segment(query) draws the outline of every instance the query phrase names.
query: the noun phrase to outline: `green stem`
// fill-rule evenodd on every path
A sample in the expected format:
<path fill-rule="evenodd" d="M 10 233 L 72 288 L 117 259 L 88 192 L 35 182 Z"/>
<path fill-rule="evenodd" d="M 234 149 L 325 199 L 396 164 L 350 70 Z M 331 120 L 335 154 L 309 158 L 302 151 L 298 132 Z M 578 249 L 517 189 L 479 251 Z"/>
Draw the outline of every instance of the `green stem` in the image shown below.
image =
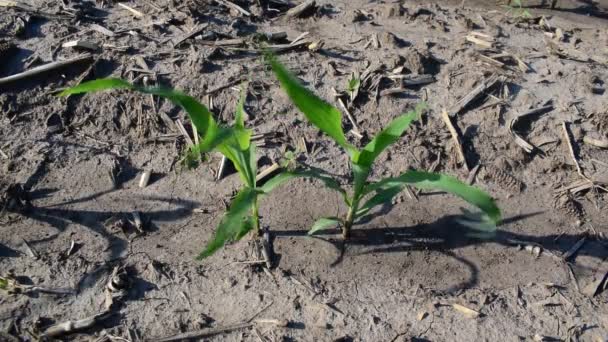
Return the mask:
<path fill-rule="evenodd" d="M 355 215 L 355 213 L 357 210 L 357 203 L 355 202 L 350 206 L 343 226 L 342 233 L 344 240 L 346 240 L 349 238 Z"/>
<path fill-rule="evenodd" d="M 262 236 L 262 232 L 260 228 L 259 209 L 258 204 L 258 197 L 256 196 L 253 202 L 252 215 L 253 215 L 254 225 L 254 230 L 257 234 L 258 236 Z"/>

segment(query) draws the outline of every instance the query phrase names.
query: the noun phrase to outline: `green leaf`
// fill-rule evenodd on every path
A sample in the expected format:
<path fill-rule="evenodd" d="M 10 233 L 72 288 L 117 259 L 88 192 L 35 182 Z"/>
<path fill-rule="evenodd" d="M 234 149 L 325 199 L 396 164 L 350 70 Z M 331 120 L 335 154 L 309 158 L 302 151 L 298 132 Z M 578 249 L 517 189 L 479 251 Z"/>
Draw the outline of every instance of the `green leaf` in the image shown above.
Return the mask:
<path fill-rule="evenodd" d="M 475 187 L 466 184 L 453 177 L 441 174 L 415 171 L 407 171 L 398 177 L 385 179 L 379 182 L 369 185 L 366 190 L 366 193 L 397 186 L 409 184 L 421 189 L 436 189 L 448 192 L 459 197 L 482 210 L 493 223 L 497 224 L 501 218 L 500 210 L 497 206 L 494 199 L 483 191 Z"/>
<path fill-rule="evenodd" d="M 311 178 L 319 180 L 327 187 L 340 193 L 343 197 L 346 203 L 349 204 L 350 202 L 348 199 L 346 191 L 342 188 L 338 182 L 329 176 L 323 174 L 317 170 L 310 169 L 308 170 L 304 170 L 286 171 L 278 174 L 264 183 L 259 189 L 267 194 L 269 193 L 277 187 L 294 178 L 300 177 Z"/>
<path fill-rule="evenodd" d="M 228 143 L 223 143 L 217 147 L 218 151 L 231 161 L 240 176 L 243 183 L 252 188 L 255 188 L 255 179 L 256 175 L 255 168 L 255 156 L 252 156 L 253 149 L 251 147 L 243 151 L 235 140 Z"/>
<path fill-rule="evenodd" d="M 235 113 L 235 127 L 242 128 L 244 128 L 244 119 L 245 115 L 244 106 L 246 99 L 246 91 L 245 89 L 241 89 L 241 93 L 238 104 L 237 105 Z"/>
<path fill-rule="evenodd" d="M 367 182 L 367 179 L 371 170 L 371 167 L 360 165 L 355 163 L 351 163 L 352 170 L 354 178 L 354 193 L 353 198 L 356 203 L 364 194 Z"/>
<path fill-rule="evenodd" d="M 251 188 L 244 188 L 237 194 L 230 207 L 220 222 L 213 238 L 208 244 L 204 251 L 197 257 L 197 261 L 207 257 L 214 253 L 228 242 L 237 241 L 253 228 L 252 219 L 249 217 L 250 209 L 259 193 L 259 191 Z"/>
<path fill-rule="evenodd" d="M 337 144 L 346 149 L 349 154 L 352 155 L 358 154 L 356 148 L 347 142 L 341 124 L 341 115 L 340 111 L 317 96 L 301 84 L 294 75 L 287 70 L 274 56 L 267 54 L 267 58 L 274 73 L 284 90 L 295 105 L 306 117 L 309 121 L 323 132 L 331 137 Z"/>
<path fill-rule="evenodd" d="M 423 102 L 416 106 L 415 110 L 409 112 L 396 118 L 385 128 L 374 137 L 365 147 L 361 152 L 356 162 L 357 164 L 368 167 L 371 167 L 376 158 L 389 146 L 396 142 L 414 120 L 418 119 L 422 111 L 426 108 L 426 104 Z"/>
<path fill-rule="evenodd" d="M 198 133 L 205 139 L 202 143 L 205 152 L 209 151 L 222 142 L 226 138 L 232 134 L 227 132 L 228 128 L 222 128 L 218 126 L 212 115 L 206 107 L 192 97 L 178 91 L 165 88 L 147 87 L 137 87 L 133 88 L 144 93 L 160 96 L 169 100 L 173 103 L 183 108 L 188 114 L 192 122 L 196 126 Z"/>
<path fill-rule="evenodd" d="M 400 193 L 404 187 L 401 185 L 397 185 L 377 190 L 375 195 L 365 202 L 359 209 L 356 214 L 356 218 L 366 214 L 372 209 L 377 206 L 391 201 L 393 197 Z"/>
<path fill-rule="evenodd" d="M 308 232 L 307 235 L 312 235 L 322 230 L 323 230 L 327 229 L 331 227 L 340 225 L 343 221 L 339 218 L 335 217 L 324 217 L 326 218 L 321 218 L 316 221 Z"/>
<path fill-rule="evenodd" d="M 356 78 L 354 74 L 353 74 L 349 80 L 348 83 L 348 91 L 352 93 L 356 91 L 359 88 L 360 84 L 360 80 L 357 78 Z"/>
<path fill-rule="evenodd" d="M 63 97 L 71 95 L 91 92 L 115 89 L 133 89 L 133 85 L 121 79 L 113 78 L 108 78 L 104 79 L 101 79 L 85 82 L 73 87 L 64 90 L 57 95 Z"/>
<path fill-rule="evenodd" d="M 198 132 L 203 138 L 200 144 L 197 148 L 199 152 L 203 153 L 211 150 L 233 135 L 230 129 L 219 127 L 206 107 L 193 98 L 178 91 L 164 88 L 148 87 L 137 86 L 120 79 L 111 78 L 89 81 L 65 90 L 59 94 L 60 96 L 115 89 L 129 89 L 166 98 L 175 104 L 183 108 L 188 114 L 193 123 L 196 127 Z"/>

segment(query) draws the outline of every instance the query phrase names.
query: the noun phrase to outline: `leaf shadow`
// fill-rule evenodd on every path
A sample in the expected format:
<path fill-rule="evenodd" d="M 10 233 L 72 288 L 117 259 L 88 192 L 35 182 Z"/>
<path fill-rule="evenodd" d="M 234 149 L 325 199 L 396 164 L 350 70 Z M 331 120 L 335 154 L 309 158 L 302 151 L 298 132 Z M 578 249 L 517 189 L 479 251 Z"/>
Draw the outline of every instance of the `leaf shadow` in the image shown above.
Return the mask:
<path fill-rule="evenodd" d="M 408 227 L 393 227 L 353 229 L 351 238 L 345 242 L 338 236 L 341 232 L 337 229 L 323 231 L 313 238 L 321 240 L 336 248 L 339 253 L 337 259 L 329 266 L 336 267 L 347 257 L 351 257 L 363 255 L 428 251 L 438 252 L 453 259 L 464 266 L 469 272 L 468 278 L 449 287 L 448 292 L 473 287 L 479 283 L 479 268 L 475 263 L 457 254 L 455 250 L 467 247 L 494 244 L 513 247 L 518 246 L 522 243 L 541 245 L 543 249 L 559 256 L 569 249 L 581 239 L 586 236 L 584 232 L 568 234 L 552 234 L 541 236 L 512 232 L 501 229 L 485 236 L 480 236 L 480 231 L 459 223 L 463 216 L 449 215 L 428 224 L 421 224 Z M 602 260 L 606 258 L 606 249 L 589 249 L 585 248 L 578 251 L 577 256 L 586 256 Z M 275 238 L 306 236 L 307 230 L 293 230 L 291 231 L 277 231 L 272 233 Z M 503 220 L 502 225 L 513 223 L 541 214 L 541 212 L 536 212 L 511 217 Z M 559 239 L 559 243 L 554 242 Z"/>

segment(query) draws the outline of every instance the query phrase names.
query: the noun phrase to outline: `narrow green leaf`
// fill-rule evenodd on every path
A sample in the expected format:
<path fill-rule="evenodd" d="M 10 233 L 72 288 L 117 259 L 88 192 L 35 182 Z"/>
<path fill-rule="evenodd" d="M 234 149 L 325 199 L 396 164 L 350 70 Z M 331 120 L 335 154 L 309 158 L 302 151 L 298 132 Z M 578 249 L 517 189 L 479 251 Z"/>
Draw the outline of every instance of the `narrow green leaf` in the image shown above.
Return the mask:
<path fill-rule="evenodd" d="M 107 78 L 103 79 L 99 79 L 86 82 L 82 83 L 78 85 L 64 90 L 57 95 L 63 97 L 71 95 L 91 92 L 115 89 L 132 89 L 133 87 L 131 84 L 121 79 L 113 78 Z"/>
<path fill-rule="evenodd" d="M 251 157 L 251 149 L 241 150 L 240 147 L 233 137 L 232 141 L 220 144 L 216 149 L 231 161 L 240 176 L 243 183 L 250 187 L 255 188 L 255 177 L 256 177 L 254 168 L 251 163 L 255 163 L 255 157 Z"/>
<path fill-rule="evenodd" d="M 419 103 L 414 110 L 400 116 L 395 119 L 385 128 L 374 137 L 365 147 L 361 152 L 358 159 L 355 162 L 360 165 L 368 167 L 371 167 L 376 158 L 389 146 L 396 142 L 414 120 L 418 119 L 421 113 L 426 107 L 426 103 Z"/>
<path fill-rule="evenodd" d="M 286 171 L 278 174 L 264 183 L 259 189 L 267 194 L 279 186 L 290 180 L 298 177 L 311 178 L 319 180 L 327 187 L 340 193 L 347 204 L 347 206 L 350 202 L 345 191 L 336 180 L 316 170 L 310 169 L 308 170 L 304 170 Z"/>
<path fill-rule="evenodd" d="M 353 197 L 356 202 L 363 196 L 365 191 L 365 187 L 367 183 L 367 179 L 371 170 L 371 167 L 357 164 L 355 163 L 351 163 L 352 170 L 354 179 L 354 195 Z"/>
<path fill-rule="evenodd" d="M 246 99 L 246 90 L 244 87 L 241 89 L 241 93 L 235 112 L 235 126 L 239 128 L 244 128 L 244 119 L 245 115 L 244 106 Z"/>
<path fill-rule="evenodd" d="M 360 217 L 363 215 L 367 214 L 370 210 L 379 205 L 390 202 L 394 196 L 398 194 L 402 191 L 403 187 L 402 185 L 393 186 L 377 190 L 375 195 L 366 201 L 359 209 L 356 214 L 356 218 Z"/>
<path fill-rule="evenodd" d="M 206 140 L 208 140 L 207 145 L 209 150 L 219 143 L 214 140 L 218 138 L 225 138 L 226 136 L 218 126 L 212 115 L 207 108 L 194 98 L 179 91 L 165 88 L 147 87 L 140 87 L 136 86 L 134 89 L 144 93 L 160 96 L 169 100 L 173 103 L 183 108 L 188 114 L 192 122 L 196 127 L 199 134 Z"/>
<path fill-rule="evenodd" d="M 301 84 L 294 75 L 290 72 L 273 56 L 268 53 L 267 58 L 274 73 L 284 90 L 295 105 L 306 117 L 309 121 L 323 132 L 328 135 L 337 143 L 342 147 L 346 149 L 349 154 L 353 154 L 356 150 L 352 145 L 348 143 L 344 134 L 341 124 L 341 115 L 340 111 L 317 96 Z"/>
<path fill-rule="evenodd" d="M 369 185 L 366 190 L 366 193 L 397 186 L 409 184 L 421 189 L 436 189 L 445 191 L 459 197 L 482 210 L 493 223 L 497 224 L 501 218 L 500 210 L 497 206 L 494 199 L 483 191 L 475 187 L 466 184 L 453 177 L 441 174 L 415 171 L 408 171 L 395 178 L 388 178 L 376 183 Z"/>
<path fill-rule="evenodd" d="M 312 235 L 320 231 L 333 227 L 340 225 L 343 221 L 339 218 L 335 217 L 324 217 L 326 218 L 321 218 L 316 221 L 308 232 L 307 235 Z"/>
<path fill-rule="evenodd" d="M 136 86 L 120 79 L 112 78 L 107 78 L 90 81 L 65 90 L 59 94 L 60 96 L 115 89 L 129 89 L 166 98 L 175 104 L 183 108 L 188 114 L 193 123 L 196 127 L 199 134 L 203 137 L 203 141 L 197 146 L 197 150 L 202 153 L 207 152 L 211 150 L 233 135 L 230 129 L 219 127 L 206 107 L 193 98 L 178 91 L 164 88 Z"/>
<path fill-rule="evenodd" d="M 211 255 L 227 243 L 232 241 L 236 241 L 243 237 L 253 227 L 251 219 L 249 218 L 250 210 L 256 197 L 260 193 L 256 190 L 251 188 L 244 188 L 237 194 L 230 207 L 220 222 L 213 238 L 208 244 L 204 251 L 197 257 L 198 261 Z"/>

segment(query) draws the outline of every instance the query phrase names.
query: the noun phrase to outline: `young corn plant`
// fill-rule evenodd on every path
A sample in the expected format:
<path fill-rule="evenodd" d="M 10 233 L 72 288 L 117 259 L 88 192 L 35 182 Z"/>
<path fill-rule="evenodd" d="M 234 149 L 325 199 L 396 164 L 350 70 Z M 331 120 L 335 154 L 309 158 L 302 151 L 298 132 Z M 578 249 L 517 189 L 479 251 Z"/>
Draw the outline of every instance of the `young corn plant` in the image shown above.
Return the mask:
<path fill-rule="evenodd" d="M 508 9 L 507 14 L 514 12 L 516 17 L 519 19 L 528 19 L 532 17 L 532 13 L 527 9 L 524 8 L 524 5 L 522 0 L 509 0 L 507 4 L 507 5 L 504 6 Z M 552 8 L 555 6 L 553 3 Z"/>
<path fill-rule="evenodd" d="M 495 227 L 501 216 L 500 211 L 492 197 L 480 190 L 461 182 L 455 178 L 446 175 L 412 170 L 403 173 L 397 177 L 386 178 L 375 182 L 368 182 L 369 175 L 378 156 L 388 147 L 399 140 L 412 121 L 416 120 L 424 109 L 425 105 L 420 103 L 414 110 L 395 119 L 372 139 L 363 149 L 359 150 L 347 141 L 342 128 L 340 111 L 323 100 L 302 85 L 273 55 L 267 54 L 266 58 L 282 88 L 294 104 L 314 126 L 330 137 L 347 152 L 350 158 L 350 167 L 352 171 L 353 188 L 350 194 L 336 181 L 324 176 L 324 184 L 341 193 L 348 210 L 344 217 L 324 217 L 315 222 L 308 234 L 313 234 L 321 230 L 337 226 L 342 226 L 342 235 L 346 240 L 349 236 L 354 223 L 366 215 L 375 207 L 391 201 L 407 184 L 422 189 L 438 189 L 455 195 L 482 210 L 483 224 L 478 222 L 477 227 Z M 314 175 L 319 178 L 317 171 L 283 173 L 272 182 L 286 181 L 288 178 Z"/>
<path fill-rule="evenodd" d="M 123 80 L 110 78 L 86 82 L 62 92 L 60 96 L 115 89 L 126 89 L 159 96 L 165 98 L 186 111 L 202 140 L 186 153 L 191 156 L 212 151 L 218 151 L 231 161 L 238 173 L 243 184 L 243 188 L 237 193 L 228 210 L 220 221 L 213 238 L 196 259 L 202 259 L 211 255 L 228 242 L 239 240 L 252 230 L 261 236 L 260 221 L 258 203 L 261 196 L 269 193 L 277 182 L 270 179 L 270 184 L 260 187 L 256 184 L 257 160 L 255 154 L 255 146 L 251 144 L 251 130 L 244 128 L 244 96 L 241 97 L 236 109 L 234 125 L 230 126 L 222 126 L 217 123 L 207 108 L 195 99 L 178 91 L 162 88 L 143 87 L 131 84 Z M 274 177 L 282 178 L 281 174 Z"/>

